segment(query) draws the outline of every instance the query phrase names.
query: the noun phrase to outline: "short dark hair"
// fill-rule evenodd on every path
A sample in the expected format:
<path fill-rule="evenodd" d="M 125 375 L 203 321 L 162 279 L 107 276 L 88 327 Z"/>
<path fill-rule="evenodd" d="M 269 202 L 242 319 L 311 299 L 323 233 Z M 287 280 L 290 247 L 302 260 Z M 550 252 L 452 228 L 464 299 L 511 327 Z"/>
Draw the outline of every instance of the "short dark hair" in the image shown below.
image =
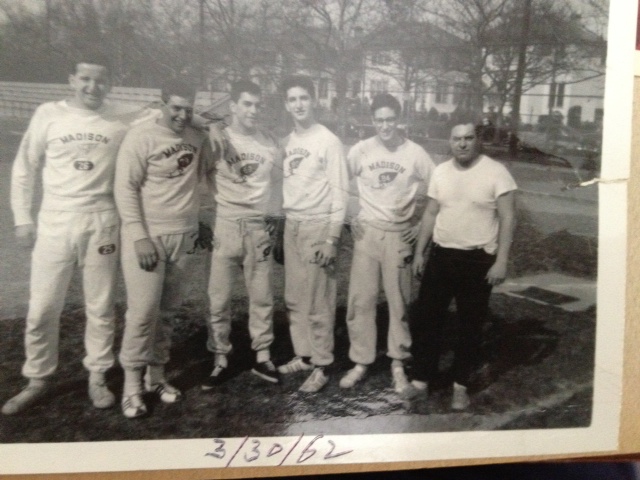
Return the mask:
<path fill-rule="evenodd" d="M 102 66 L 106 68 L 108 75 L 111 71 L 111 62 L 108 56 L 103 52 L 99 50 L 87 50 L 82 52 L 71 61 L 69 63 L 69 73 L 73 74 L 77 74 L 77 66 L 82 63 Z"/>
<path fill-rule="evenodd" d="M 237 103 L 242 93 L 247 93 L 258 96 L 262 96 L 262 91 L 260 86 L 253 82 L 249 80 L 240 80 L 232 83 L 230 94 L 231 101 Z"/>
<path fill-rule="evenodd" d="M 373 98 L 372 103 L 370 109 L 373 116 L 376 110 L 387 107 L 392 109 L 399 118 L 402 112 L 402 108 L 399 101 L 392 95 L 388 93 L 382 93 L 377 95 Z"/>
<path fill-rule="evenodd" d="M 292 75 L 294 76 L 289 76 L 284 79 L 281 85 L 281 93 L 286 101 L 287 97 L 287 93 L 289 89 L 296 87 L 302 88 L 308 92 L 312 99 L 315 99 L 315 87 L 313 81 L 309 76 L 301 75 Z"/>
<path fill-rule="evenodd" d="M 195 99 L 196 91 L 195 93 L 195 88 L 191 83 L 179 78 L 173 78 L 175 79 L 170 79 L 163 83 L 161 89 L 161 98 L 164 103 L 168 102 L 171 96 L 177 96 L 190 99 Z"/>

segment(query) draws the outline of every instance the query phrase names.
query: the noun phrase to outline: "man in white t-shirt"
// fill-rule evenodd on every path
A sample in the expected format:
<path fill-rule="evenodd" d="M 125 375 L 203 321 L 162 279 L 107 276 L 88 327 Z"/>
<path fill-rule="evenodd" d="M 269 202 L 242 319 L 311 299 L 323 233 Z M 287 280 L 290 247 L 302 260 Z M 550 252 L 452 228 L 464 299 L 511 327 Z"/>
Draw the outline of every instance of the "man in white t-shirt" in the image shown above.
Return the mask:
<path fill-rule="evenodd" d="M 389 307 L 389 324 L 387 338 L 387 356 L 391 358 L 392 381 L 395 391 L 400 394 L 406 393 L 409 386 L 403 363 L 410 358 L 411 337 L 409 327 L 408 308 L 411 292 L 411 268 L 420 215 L 420 200 L 424 198 L 431 173 L 435 167 L 430 157 L 422 147 L 402 136 L 398 130 L 401 108 L 399 101 L 387 92 L 374 97 L 371 107 L 372 118 L 377 134 L 354 145 L 348 155 L 349 174 L 357 181 L 360 211 L 352 226 L 354 249 L 351 272 L 347 313 L 347 324 L 350 342 L 349 358 L 356 364 L 340 381 L 341 388 L 351 388 L 363 378 L 368 368 L 375 361 L 377 350 L 376 311 L 381 282 Z"/>
<path fill-rule="evenodd" d="M 428 190 L 428 203 L 423 218 L 412 269 L 422 280 L 413 326 L 414 387 L 425 391 L 438 370 L 443 327 L 450 301 L 455 298 L 459 326 L 454 351 L 453 373 L 454 385 L 452 409 L 465 410 L 470 403 L 467 388 L 471 375 L 479 362 L 483 325 L 488 312 L 488 306 L 492 287 L 504 281 L 515 224 L 514 193 L 517 187 L 509 171 L 500 163 L 479 152 L 479 141 L 473 123 L 456 124 L 451 133 L 450 142 L 453 158 L 437 166 L 432 175 Z M 423 253 L 432 235 L 433 241 L 426 267 Z"/>
<path fill-rule="evenodd" d="M 294 131 L 281 142 L 286 154 L 283 164 L 283 207 L 286 217 L 284 237 L 285 269 L 285 299 L 295 357 L 277 369 L 280 373 L 287 374 L 299 371 L 312 371 L 299 390 L 310 393 L 319 391 L 328 381 L 327 367 L 333 363 L 334 331 L 337 290 L 335 263 L 340 236 L 345 217 L 348 192 L 348 176 L 343 146 L 337 136 L 315 120 L 315 88 L 311 79 L 305 76 L 293 76 L 284 80 L 282 87 L 286 110 L 290 113 L 294 123 Z"/>
<path fill-rule="evenodd" d="M 143 391 L 155 392 L 163 403 L 174 403 L 181 400 L 182 393 L 165 379 L 165 366 L 169 359 L 171 328 L 170 322 L 181 302 L 181 292 L 187 270 L 188 255 L 193 252 L 198 236 L 198 223 L 200 200 L 197 187 L 200 180 L 210 175 L 213 168 L 213 157 L 209 141 L 204 134 L 191 126 L 195 89 L 181 81 L 169 81 L 162 88 L 162 116 L 154 122 L 149 122 L 128 131 L 118 154 L 115 181 L 115 199 L 122 222 L 122 264 L 127 296 L 125 327 L 119 359 L 125 374 L 122 402 L 122 412 L 128 419 L 146 415 L 147 409 L 143 399 Z"/>
<path fill-rule="evenodd" d="M 258 117 L 262 104 L 262 93 L 259 86 L 247 80 L 233 83 L 230 95 L 231 125 L 223 131 L 228 141 L 229 148 L 223 157 L 217 158 L 213 183 L 215 206 L 214 248 L 212 254 L 208 292 L 210 307 L 208 349 L 214 353 L 214 367 L 210 375 L 201 385 L 202 391 L 212 390 L 228 378 L 228 356 L 232 350 L 230 335 L 232 323 L 230 305 L 236 278 L 242 273 L 246 284 L 249 306 L 249 330 L 252 348 L 256 353 L 256 361 L 252 369 L 253 374 L 271 383 L 280 383 L 279 374 L 271 360 L 270 349 L 273 339 L 272 237 L 276 217 L 282 213 L 282 151 L 275 139 L 258 129 Z"/>
<path fill-rule="evenodd" d="M 78 58 L 69 77 L 74 96 L 65 100 L 46 103 L 37 108 L 21 143 L 12 169 L 11 190 L 11 204 L 15 220 L 15 231 L 18 242 L 27 247 L 34 246 L 31 263 L 30 297 L 25 332 L 25 362 L 21 372 L 30 381 L 25 389 L 5 403 L 1 413 L 9 415 L 23 411 L 46 396 L 58 363 L 60 317 L 73 271 L 77 267 L 82 271 L 86 318 L 84 367 L 89 371 L 88 394 L 96 408 L 109 408 L 116 402 L 105 381 L 105 372 L 115 364 L 112 348 L 115 329 L 114 295 L 119 251 L 119 222 L 113 196 L 113 179 L 118 148 L 130 123 L 157 116 L 156 111 L 110 102 L 106 98 L 110 88 L 109 60 L 101 53 L 89 52 Z M 41 165 L 42 171 L 43 200 L 38 214 L 37 235 L 32 213 L 35 183 Z"/>

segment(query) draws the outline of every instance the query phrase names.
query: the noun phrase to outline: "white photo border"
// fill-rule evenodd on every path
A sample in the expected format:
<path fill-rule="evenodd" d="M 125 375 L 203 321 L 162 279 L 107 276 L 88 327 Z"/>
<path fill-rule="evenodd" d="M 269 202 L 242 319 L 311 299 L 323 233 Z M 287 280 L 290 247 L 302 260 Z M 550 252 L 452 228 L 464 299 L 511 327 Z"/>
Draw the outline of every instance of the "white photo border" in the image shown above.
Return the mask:
<path fill-rule="evenodd" d="M 393 462 L 412 462 L 573 454 L 617 451 L 621 411 L 625 301 L 627 184 L 630 162 L 634 64 L 630 59 L 635 40 L 637 3 L 620 0 L 612 0 L 610 5 L 606 78 L 602 178 L 599 188 L 599 249 L 596 346 L 592 424 L 586 428 L 445 433 L 432 433 L 316 436 L 259 438 L 160 440 L 71 443 L 0 444 L 0 474 L 99 472 L 245 467 L 355 464 Z M 275 444 L 283 450 L 269 457 L 265 454 L 249 462 L 253 440 L 258 440 L 266 452 Z M 220 447 L 226 452 L 224 459 L 214 454 Z M 326 458 L 332 443 L 334 457 Z"/>

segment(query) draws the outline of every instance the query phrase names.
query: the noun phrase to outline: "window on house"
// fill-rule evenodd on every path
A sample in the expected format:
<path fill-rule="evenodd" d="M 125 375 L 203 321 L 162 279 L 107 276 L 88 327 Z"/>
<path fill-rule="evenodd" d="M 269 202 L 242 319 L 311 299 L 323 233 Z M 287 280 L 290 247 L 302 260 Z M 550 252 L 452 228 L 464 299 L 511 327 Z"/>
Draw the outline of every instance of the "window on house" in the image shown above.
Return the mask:
<path fill-rule="evenodd" d="M 319 79 L 318 90 L 318 98 L 323 99 L 324 99 L 328 98 L 328 79 L 324 78 Z"/>
<path fill-rule="evenodd" d="M 448 85 L 444 84 L 437 84 L 436 86 L 435 97 L 435 102 L 437 103 L 444 104 L 448 103 Z"/>
<path fill-rule="evenodd" d="M 557 107 L 563 107 L 565 94 L 565 83 L 551 83 L 549 86 L 549 100 L 548 104 L 550 109 Z"/>

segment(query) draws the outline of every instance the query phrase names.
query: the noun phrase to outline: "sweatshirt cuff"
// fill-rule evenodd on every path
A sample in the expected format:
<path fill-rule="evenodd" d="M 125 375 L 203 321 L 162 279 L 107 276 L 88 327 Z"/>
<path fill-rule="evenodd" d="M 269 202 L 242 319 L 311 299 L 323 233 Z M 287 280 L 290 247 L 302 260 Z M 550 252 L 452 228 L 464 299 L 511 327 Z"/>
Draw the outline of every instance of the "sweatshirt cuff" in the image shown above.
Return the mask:
<path fill-rule="evenodd" d="M 14 223 L 15 226 L 20 226 L 25 225 L 34 224 L 34 222 L 30 214 L 31 213 L 23 212 L 15 212 L 14 215 L 15 222 Z"/>
<path fill-rule="evenodd" d="M 142 239 L 149 238 L 149 236 L 146 230 L 141 222 L 131 223 L 126 225 L 125 227 L 127 231 L 127 236 L 134 242 Z"/>

